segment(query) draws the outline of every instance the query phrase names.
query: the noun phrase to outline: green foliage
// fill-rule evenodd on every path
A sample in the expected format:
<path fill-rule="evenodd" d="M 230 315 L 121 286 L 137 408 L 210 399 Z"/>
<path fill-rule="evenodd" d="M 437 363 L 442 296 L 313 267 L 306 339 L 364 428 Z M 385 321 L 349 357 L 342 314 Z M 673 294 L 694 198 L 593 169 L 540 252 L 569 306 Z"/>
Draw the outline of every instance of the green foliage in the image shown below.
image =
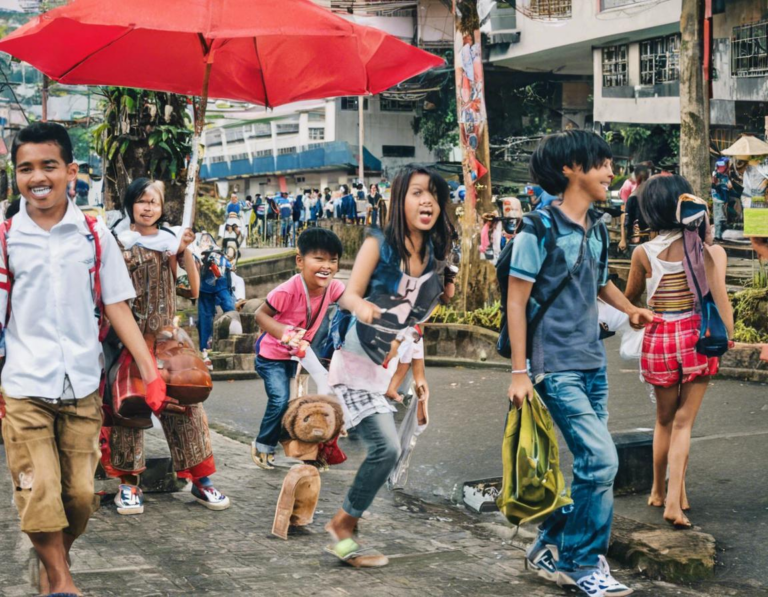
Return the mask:
<path fill-rule="evenodd" d="M 677 163 L 679 158 L 680 136 L 679 125 L 645 125 L 633 126 L 625 125 L 605 132 L 604 137 L 608 143 L 614 146 L 614 153 L 629 156 L 634 163 L 651 160 L 656 164 L 664 164 Z"/>
<path fill-rule="evenodd" d="M 459 135 L 456 97 L 455 80 L 453 76 L 448 76 L 440 87 L 439 92 L 434 92 L 429 95 L 425 103 L 435 107 L 431 109 L 424 109 L 422 113 L 413 118 L 412 127 L 414 133 L 420 135 L 427 148 L 432 151 L 447 151 L 459 144 Z"/>
<path fill-rule="evenodd" d="M 743 290 L 734 294 L 731 300 L 734 310 L 734 340 L 741 342 L 756 343 L 768 342 L 768 273 L 763 263 L 760 261 L 758 270 Z"/>
<path fill-rule="evenodd" d="M 491 305 L 469 312 L 464 312 L 458 311 L 451 307 L 446 305 L 440 305 L 433 314 L 430 320 L 433 323 L 450 323 L 479 326 L 496 332 L 500 331 L 503 320 L 503 314 L 498 300 Z"/>
<path fill-rule="evenodd" d="M 148 149 L 148 158 L 145 162 L 143 176 L 161 180 L 176 180 L 184 165 L 186 157 L 191 153 L 192 130 L 189 114 L 180 104 L 178 96 L 166 93 L 135 89 L 110 87 L 101 89 L 106 101 L 104 122 L 92 128 L 94 149 L 111 163 L 128 154 L 144 153 L 144 148 Z"/>
<path fill-rule="evenodd" d="M 213 234 L 214 237 L 217 236 L 218 227 L 223 218 L 223 209 L 220 208 L 215 198 L 208 195 L 200 195 L 197 200 L 195 221 L 196 227 L 200 230 L 205 230 Z"/>

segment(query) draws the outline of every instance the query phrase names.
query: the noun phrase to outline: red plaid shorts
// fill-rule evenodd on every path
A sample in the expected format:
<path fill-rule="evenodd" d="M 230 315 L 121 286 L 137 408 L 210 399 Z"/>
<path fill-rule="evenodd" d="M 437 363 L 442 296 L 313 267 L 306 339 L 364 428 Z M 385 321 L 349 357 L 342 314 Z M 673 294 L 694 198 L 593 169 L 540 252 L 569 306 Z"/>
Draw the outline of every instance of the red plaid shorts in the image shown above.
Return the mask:
<path fill-rule="evenodd" d="M 697 313 L 681 319 L 647 326 L 644 335 L 641 359 L 641 372 L 645 381 L 655 386 L 668 387 L 682 383 L 687 383 L 701 376 L 715 375 L 719 368 L 719 359 L 715 357 L 708 357 L 697 352 L 696 345 L 699 338 L 701 318 Z"/>

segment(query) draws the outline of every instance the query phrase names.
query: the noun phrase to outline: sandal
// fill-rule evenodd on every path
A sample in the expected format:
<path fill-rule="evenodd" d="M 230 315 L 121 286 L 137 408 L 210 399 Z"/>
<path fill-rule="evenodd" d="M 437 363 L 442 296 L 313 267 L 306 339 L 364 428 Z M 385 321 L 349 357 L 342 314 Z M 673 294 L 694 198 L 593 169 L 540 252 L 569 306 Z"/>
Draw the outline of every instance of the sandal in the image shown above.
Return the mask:
<path fill-rule="evenodd" d="M 325 551 L 337 557 L 344 563 L 357 568 L 375 568 L 387 566 L 390 560 L 384 555 L 372 548 L 366 548 L 362 547 L 351 538 L 340 541 L 334 545 L 330 545 L 325 548 Z"/>

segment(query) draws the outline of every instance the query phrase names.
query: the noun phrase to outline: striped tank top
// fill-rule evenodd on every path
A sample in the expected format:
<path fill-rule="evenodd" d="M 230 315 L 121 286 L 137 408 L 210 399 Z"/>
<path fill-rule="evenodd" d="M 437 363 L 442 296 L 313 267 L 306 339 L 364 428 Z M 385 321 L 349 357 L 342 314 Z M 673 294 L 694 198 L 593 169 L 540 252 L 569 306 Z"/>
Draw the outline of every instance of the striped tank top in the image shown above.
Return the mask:
<path fill-rule="evenodd" d="M 649 306 L 657 313 L 672 314 L 678 314 L 690 312 L 694 309 L 695 301 L 694 296 L 689 287 L 685 271 L 671 273 L 665 273 L 662 277 L 657 288 L 652 297 L 648 302 Z"/>

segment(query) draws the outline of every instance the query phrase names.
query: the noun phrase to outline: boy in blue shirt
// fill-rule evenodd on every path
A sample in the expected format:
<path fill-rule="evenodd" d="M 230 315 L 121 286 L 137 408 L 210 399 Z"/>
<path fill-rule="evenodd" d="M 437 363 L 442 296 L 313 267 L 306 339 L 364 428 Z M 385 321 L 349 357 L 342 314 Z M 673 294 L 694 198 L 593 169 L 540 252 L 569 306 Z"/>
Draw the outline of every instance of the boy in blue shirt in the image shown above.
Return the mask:
<path fill-rule="evenodd" d="M 561 585 L 573 585 L 592 597 L 619 597 L 631 594 L 632 590 L 612 577 L 606 559 L 613 512 L 613 481 L 619 464 L 616 449 L 608 429 L 606 359 L 598 329 L 597 297 L 629 315 L 631 324 L 638 328 L 654 320 L 651 311 L 634 307 L 608 279 L 607 263 L 608 233 L 599 213 L 590 209 L 593 202 L 603 200 L 613 177 L 610 146 L 598 135 L 584 131 L 569 131 L 545 137 L 531 157 L 530 172 L 547 193 L 563 196 L 561 206 L 552 205 L 524 218 L 523 226 L 516 237 L 511 260 L 507 309 L 513 368 L 509 397 L 517 408 L 534 397 L 534 385 L 564 437 L 574 457 L 572 489 L 573 506 L 554 513 L 541 525 L 538 538 L 527 552 L 528 563 L 544 577 Z M 529 340 L 528 325 L 544 301 L 556 293 L 557 297 L 544 313 Z M 551 251 L 535 225 L 531 218 L 540 216 L 547 234 L 553 234 L 556 242 Z M 530 374 L 525 361 L 530 354 Z"/>

